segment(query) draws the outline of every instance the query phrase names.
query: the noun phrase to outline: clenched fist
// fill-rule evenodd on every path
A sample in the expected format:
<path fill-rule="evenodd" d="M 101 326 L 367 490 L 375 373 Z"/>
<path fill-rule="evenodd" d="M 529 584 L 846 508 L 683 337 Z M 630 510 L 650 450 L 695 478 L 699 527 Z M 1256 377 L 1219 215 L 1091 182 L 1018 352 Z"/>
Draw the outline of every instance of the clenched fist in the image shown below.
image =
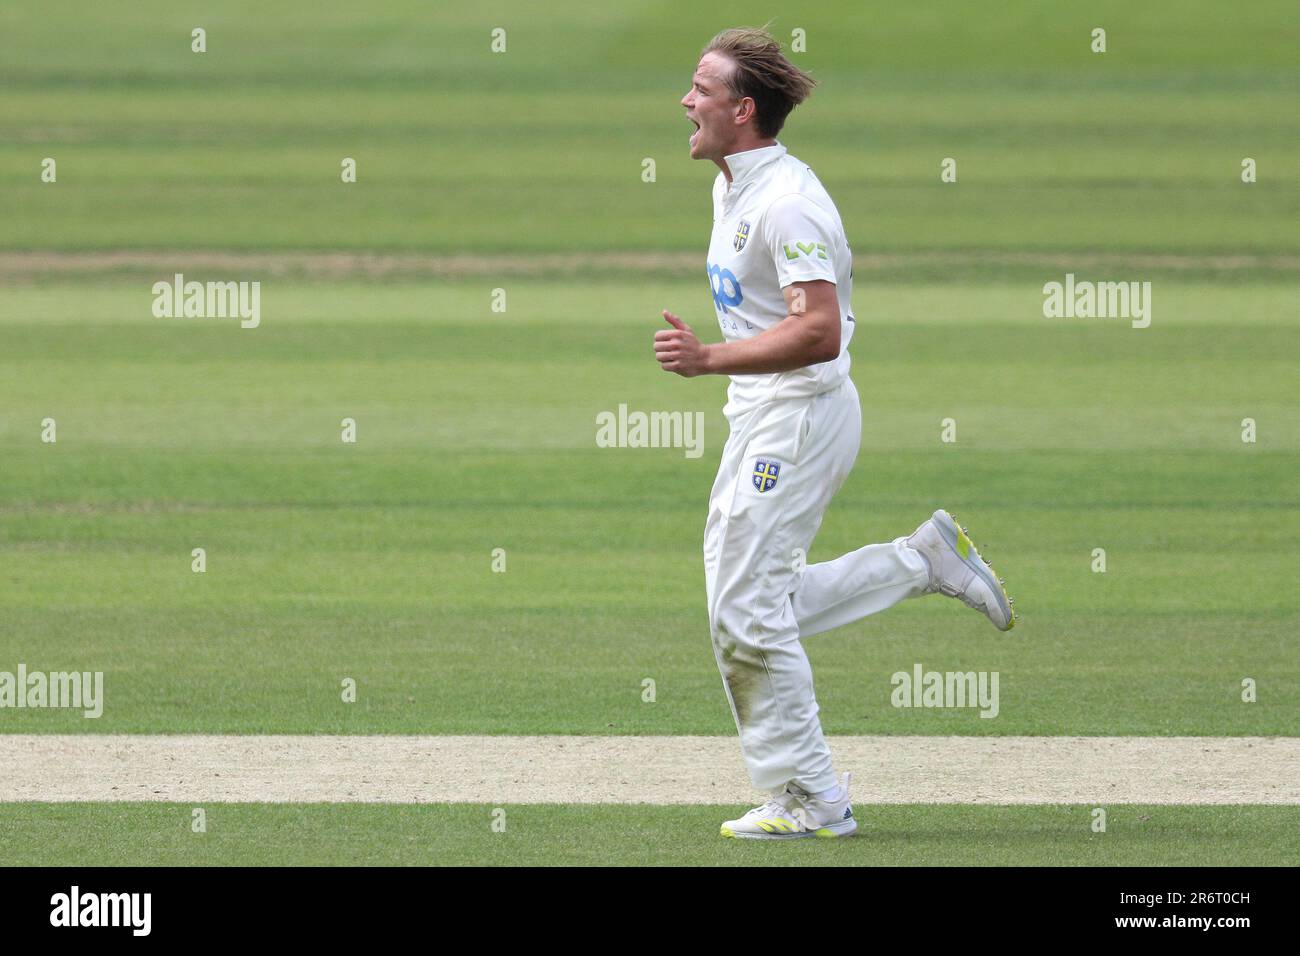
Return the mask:
<path fill-rule="evenodd" d="M 663 311 L 663 317 L 673 328 L 658 331 L 655 335 L 655 356 L 664 371 L 674 372 L 684 377 L 692 377 L 710 372 L 708 365 L 709 346 L 701 343 L 691 328 L 678 317 L 667 311 Z"/>

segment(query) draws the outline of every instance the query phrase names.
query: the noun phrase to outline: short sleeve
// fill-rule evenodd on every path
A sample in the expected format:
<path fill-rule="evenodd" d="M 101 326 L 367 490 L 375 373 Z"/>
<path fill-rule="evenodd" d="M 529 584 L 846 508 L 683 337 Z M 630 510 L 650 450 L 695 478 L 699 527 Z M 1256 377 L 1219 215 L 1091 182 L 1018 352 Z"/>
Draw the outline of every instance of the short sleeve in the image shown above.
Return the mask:
<path fill-rule="evenodd" d="M 774 260 L 780 286 L 784 288 L 794 282 L 823 280 L 836 283 L 835 254 L 837 229 L 830 213 L 805 196 L 792 193 L 777 199 L 768 208 L 763 217 L 763 237 Z"/>

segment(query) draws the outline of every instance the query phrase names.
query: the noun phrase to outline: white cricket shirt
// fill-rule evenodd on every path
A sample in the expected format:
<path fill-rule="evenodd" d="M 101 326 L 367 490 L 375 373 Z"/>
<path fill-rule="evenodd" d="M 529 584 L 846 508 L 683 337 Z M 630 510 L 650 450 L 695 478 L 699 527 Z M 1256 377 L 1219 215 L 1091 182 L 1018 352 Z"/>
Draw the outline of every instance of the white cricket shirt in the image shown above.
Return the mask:
<path fill-rule="evenodd" d="M 718 322 L 727 341 L 750 338 L 779 323 L 789 315 L 781 289 L 795 281 L 825 280 L 836 284 L 841 322 L 841 352 L 835 360 L 781 373 L 732 375 L 724 412 L 730 419 L 774 399 L 810 397 L 838 386 L 849 373 L 850 361 L 847 351 L 854 326 L 851 304 L 851 255 L 837 209 L 811 169 L 777 144 L 726 156 L 733 182 L 729 183 L 720 171 L 713 187 L 714 222 L 707 260 L 709 282 Z"/>

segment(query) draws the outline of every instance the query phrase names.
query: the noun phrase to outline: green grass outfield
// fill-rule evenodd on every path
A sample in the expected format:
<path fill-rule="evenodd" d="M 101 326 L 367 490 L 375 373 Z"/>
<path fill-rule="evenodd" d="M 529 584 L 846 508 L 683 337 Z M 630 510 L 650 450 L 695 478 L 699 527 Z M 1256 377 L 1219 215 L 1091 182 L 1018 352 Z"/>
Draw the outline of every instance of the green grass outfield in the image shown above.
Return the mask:
<path fill-rule="evenodd" d="M 722 26 L 767 22 L 787 43 L 794 28 L 806 30 L 807 52 L 792 55 L 823 82 L 781 135 L 794 153 L 812 165 L 837 201 L 853 249 L 1295 251 L 1300 199 L 1300 78 L 1294 56 L 1295 7 L 1289 0 L 1264 0 L 1230 9 L 1217 0 L 1095 1 L 1080 6 L 979 0 L 920 7 L 830 2 L 796 8 L 776 2 L 547 3 L 543 14 L 523 0 L 465 7 L 400 0 L 329 9 L 307 0 L 280 3 L 141 0 L 124 9 L 73 0 L 53 0 L 0 11 L 0 182 L 4 182 L 5 222 L 0 249 L 375 248 L 463 252 L 705 249 L 712 170 L 687 159 L 688 125 L 680 105 L 701 47 Z M 58 184 L 41 184 L 39 163 L 47 156 L 58 161 Z M 1257 160 L 1260 181 L 1247 187 L 1239 179 L 1243 157 Z M 958 160 L 957 184 L 939 184 L 940 161 Z M 208 53 L 190 53 L 190 30 L 208 30 Z M 1108 29 L 1107 53 L 1089 52 L 1091 29 Z M 356 185 L 339 182 L 343 157 L 359 163 Z M 507 30 L 506 53 L 489 51 L 493 27 Z M 645 158 L 656 160 L 655 183 L 641 181 Z"/>
<path fill-rule="evenodd" d="M 9 289 L 0 318 L 0 431 L 6 479 L 0 487 L 0 660 L 4 668 L 105 670 L 107 706 L 99 721 L 49 709 L 4 712 L 7 732 L 727 734 L 731 726 L 709 649 L 699 542 L 709 487 L 724 435 L 721 380 L 682 380 L 658 371 L 648 348 L 660 306 L 673 307 L 705 329 L 705 283 L 685 280 L 630 288 L 510 281 L 507 313 L 491 314 L 484 285 L 325 286 L 266 284 L 262 327 L 243 331 L 233 320 L 153 319 L 147 283 Z M 1300 667 L 1291 648 L 1300 602 L 1289 580 L 1300 520 L 1295 483 L 1300 446 L 1290 365 L 1300 341 L 1289 285 L 1159 286 L 1153 327 L 1137 331 L 1121 320 L 1044 320 L 1037 287 L 947 285 L 863 290 L 853 351 L 866 422 L 860 463 L 829 513 L 811 561 L 908 532 L 940 504 L 960 514 L 1010 585 L 1025 620 L 1006 637 L 957 603 L 929 597 L 809 642 L 829 734 L 1289 734 L 1300 732 Z M 1000 671 L 1001 714 L 892 708 L 889 675 L 919 662 L 929 669 Z M 618 407 L 702 411 L 704 454 L 692 460 L 683 449 L 596 448 L 596 412 Z M 1240 420 L 1256 417 L 1260 441 L 1242 444 Z M 38 440 L 43 417 L 57 419 L 57 444 Z M 358 443 L 340 442 L 342 418 L 357 419 Z M 957 443 L 940 442 L 942 418 L 958 420 Z M 358 680 L 358 703 L 342 703 L 340 681 Z M 1259 702 L 1240 701 L 1244 677 L 1259 682 Z M 192 548 L 207 549 L 207 573 L 191 572 Z M 656 703 L 641 701 L 643 678 L 657 681 Z M 506 549 L 506 573 L 492 572 L 492 549 Z M 1106 548 L 1107 572 L 1090 570 L 1096 547 Z"/>
<path fill-rule="evenodd" d="M 854 374 L 864 405 L 863 450 L 809 557 L 814 561 L 909 532 L 938 505 L 958 513 L 1015 594 L 1023 623 L 1005 636 L 957 603 L 929 597 L 808 642 L 828 734 L 1300 735 L 1295 542 L 1300 539 L 1300 427 L 1294 357 L 1300 353 L 1300 92 L 1294 4 L 1100 0 L 1081 6 L 987 0 L 924 6 L 638 3 L 459 6 L 388 0 L 358 6 L 143 0 L 127 8 L 57 0 L 0 11 L 0 668 L 105 671 L 103 718 L 52 710 L 0 710 L 0 733 L 734 734 L 708 642 L 700 548 L 708 492 L 725 435 L 721 380 L 682 381 L 657 369 L 649 343 L 666 307 L 717 339 L 704 272 L 713 166 L 689 162 L 682 96 L 701 46 L 719 28 L 744 22 L 808 31 L 798 62 L 822 81 L 780 137 L 828 186 L 856 254 Z M 1091 834 L 1086 807 L 862 807 L 867 838 L 837 846 L 756 847 L 718 842 L 716 824 L 742 807 L 510 807 L 507 834 L 491 833 L 485 806 L 211 806 L 208 834 L 191 835 L 187 805 L 0 804 L 0 862 L 735 862 L 1294 863 L 1295 807 L 1114 807 L 1108 834 Z M 153 317 L 150 288 L 182 253 L 215 256 L 187 279 L 262 281 L 262 323 Z M 1153 322 L 1043 318 L 1041 288 L 1070 272 L 1085 280 L 1151 281 Z M 918 664 L 931 671 L 998 670 L 1001 711 L 892 708 L 890 675 Z M 597 448 L 596 414 L 619 408 L 704 414 L 704 450 Z M 356 268 L 285 274 L 277 257 L 296 253 L 407 254 L 409 275 L 364 281 Z M 528 256 L 565 254 L 551 274 L 520 275 Z M 464 257 L 456 278 L 429 278 L 451 256 Z M 358 183 L 339 182 L 342 158 L 358 160 Z M 1108 53 L 1088 52 L 1095 26 L 1108 30 Z M 208 30 L 208 53 L 189 52 L 193 27 Z M 507 53 L 490 53 L 491 28 L 507 29 Z M 943 158 L 958 160 L 958 183 L 939 182 Z M 341 419 L 356 419 L 358 443 L 340 442 Z M 39 181 L 43 158 L 57 159 L 58 182 Z M 957 443 L 940 442 L 942 419 L 957 420 Z M 1258 182 L 1240 181 L 1244 157 L 1258 162 Z M 196 547 L 207 549 L 207 573 L 189 570 Z M 57 443 L 39 440 L 44 418 L 57 421 Z M 252 265 L 220 266 L 230 252 L 251 254 Z M 491 311 L 492 289 L 506 289 L 507 311 Z"/>
<path fill-rule="evenodd" d="M 1299 810 L 1282 806 L 1107 806 L 1106 832 L 1093 832 L 1091 806 L 989 807 L 906 805 L 859 807 L 860 831 L 854 839 L 766 842 L 723 839 L 716 834 L 720 821 L 735 813 L 735 807 L 512 805 L 205 804 L 205 833 L 194 833 L 192 804 L 0 804 L 1 865 L 411 865 L 741 865 L 928 866 L 1033 865 L 1062 866 L 1274 866 L 1295 864 L 1293 840 Z"/>

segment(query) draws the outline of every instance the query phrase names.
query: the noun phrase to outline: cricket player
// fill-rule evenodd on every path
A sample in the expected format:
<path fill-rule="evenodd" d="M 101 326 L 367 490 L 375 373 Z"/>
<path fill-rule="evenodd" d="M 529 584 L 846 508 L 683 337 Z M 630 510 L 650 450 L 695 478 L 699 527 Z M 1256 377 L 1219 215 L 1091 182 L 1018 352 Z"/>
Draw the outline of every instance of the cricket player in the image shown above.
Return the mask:
<path fill-rule="evenodd" d="M 936 592 L 961 600 L 1007 631 L 1016 623 L 1011 601 L 964 531 L 941 509 L 909 536 L 861 548 L 829 562 L 802 566 L 825 510 L 854 465 L 860 442 L 861 414 L 847 350 L 856 325 L 851 306 L 851 255 L 837 209 L 815 174 L 775 139 L 792 109 L 809 95 L 815 81 L 783 57 L 779 44 L 763 29 L 724 30 L 705 47 L 682 105 L 695 129 L 689 140 L 690 156 L 719 166 L 713 189 L 713 226 L 706 264 L 713 303 L 724 341 L 705 345 L 681 318 L 665 310 L 669 328 L 656 332 L 654 349 L 663 370 L 689 377 L 711 373 L 731 376 L 725 413 L 730 430 L 711 495 L 704 535 L 706 593 L 713 648 L 753 783 L 774 799 L 721 826 L 721 836 L 776 839 L 849 836 L 855 832 L 847 773 L 837 778 L 818 716 L 811 669 L 800 639 L 843 625 L 909 598 Z"/>

